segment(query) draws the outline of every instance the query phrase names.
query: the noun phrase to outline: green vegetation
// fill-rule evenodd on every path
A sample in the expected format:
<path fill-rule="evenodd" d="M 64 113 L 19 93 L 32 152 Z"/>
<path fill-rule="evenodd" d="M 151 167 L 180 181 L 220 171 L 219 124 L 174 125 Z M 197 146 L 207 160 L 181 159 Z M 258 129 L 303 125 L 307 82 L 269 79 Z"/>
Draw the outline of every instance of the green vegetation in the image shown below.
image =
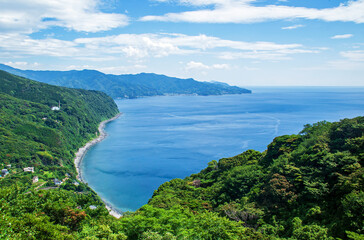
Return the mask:
<path fill-rule="evenodd" d="M 99 198 L 90 188 L 83 184 L 77 184 L 75 179 L 76 173 L 73 161 L 75 152 L 88 141 L 98 135 L 98 123 L 114 116 L 119 112 L 113 100 L 105 94 L 101 92 L 71 89 L 44 84 L 19 77 L 0 71 L 0 168 L 8 170 L 9 174 L 0 178 L 0 239 L 68 239 L 72 232 L 77 230 L 82 222 L 93 215 L 102 216 L 108 216 L 108 212 Z M 55 187 L 54 178 L 65 181 L 60 187 Z M 50 107 L 57 106 L 60 101 L 61 107 L 59 111 L 53 111 Z M 35 172 L 24 172 L 25 167 L 33 167 Z M 90 205 L 100 206 L 96 209 L 91 211 Z M 39 179 L 33 181 L 34 176 Z"/>
<path fill-rule="evenodd" d="M 21 76 L 38 81 L 50 84 L 67 87 L 87 89 L 96 90 L 104 92 L 113 98 L 135 98 L 143 96 L 169 95 L 182 94 L 205 95 L 239 94 L 252 92 L 250 90 L 228 85 L 229 84 L 215 82 L 213 83 L 196 81 L 193 79 L 182 79 L 149 73 L 144 73 L 132 75 L 117 75 L 105 74 L 94 70 L 70 71 L 36 71 L 16 69 L 2 64 L 0 64 L 0 69 Z"/>
<path fill-rule="evenodd" d="M 120 220 L 110 216 L 99 198 L 86 184 L 75 184 L 75 170 L 72 161 L 76 150 L 96 134 L 98 122 L 116 115 L 117 108 L 111 99 L 99 92 L 61 88 L 35 82 L 0 72 L 0 168 L 8 168 L 9 174 L 0 179 L 0 239 L 210 239 L 294 239 L 298 240 L 315 239 L 364 239 L 364 224 L 364 172 L 363 168 L 364 150 L 364 117 L 343 120 L 335 123 L 321 122 L 307 126 L 297 135 L 276 137 L 264 153 L 250 150 L 234 157 L 211 161 L 205 169 L 184 179 L 175 179 L 161 185 L 147 204 L 134 213 L 126 213 Z M 59 100 L 61 104 L 61 111 L 52 111 L 51 107 L 57 105 Z M 54 186 L 54 177 L 64 181 L 60 186 Z M 34 167 L 34 173 L 22 171 L 24 167 Z M 33 181 L 35 175 L 39 177 L 38 181 Z"/>
<path fill-rule="evenodd" d="M 254 229 L 252 239 L 278 239 L 282 238 L 297 239 L 332 239 L 336 238 L 347 239 L 362 239 L 364 231 L 364 170 L 363 166 L 364 154 L 364 117 L 358 117 L 354 119 L 346 119 L 336 123 L 321 122 L 311 125 L 307 125 L 299 135 L 282 136 L 275 138 L 266 151 L 262 153 L 253 150 L 249 150 L 237 156 L 210 162 L 207 168 L 183 180 L 175 179 L 160 186 L 147 205 L 156 208 L 161 208 L 168 212 L 179 207 L 198 216 L 213 212 L 227 218 L 243 227 Z M 237 235 L 225 235 L 222 239 L 242 239 Z M 143 213 L 144 209 L 139 210 Z"/>

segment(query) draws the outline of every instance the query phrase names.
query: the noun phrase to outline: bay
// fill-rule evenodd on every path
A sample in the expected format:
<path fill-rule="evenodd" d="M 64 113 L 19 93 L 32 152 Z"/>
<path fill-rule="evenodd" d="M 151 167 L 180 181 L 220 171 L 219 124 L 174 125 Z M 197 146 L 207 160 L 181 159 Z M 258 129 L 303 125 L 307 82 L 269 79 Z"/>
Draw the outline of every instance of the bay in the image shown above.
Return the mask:
<path fill-rule="evenodd" d="M 123 114 L 120 118 L 108 124 L 105 129 L 108 134 L 106 139 L 89 150 L 83 160 L 81 167 L 85 180 L 100 196 L 121 211 L 135 211 L 147 202 L 159 185 L 174 178 L 183 178 L 197 172 L 206 167 L 209 161 L 236 155 L 250 149 L 264 151 L 269 143 L 277 136 L 288 134 L 296 134 L 302 130 L 304 124 L 326 120 L 332 121 L 364 115 L 364 88 L 330 88 L 312 87 L 290 88 L 253 88 L 253 94 L 214 96 L 165 96 L 116 101 L 120 110 Z"/>

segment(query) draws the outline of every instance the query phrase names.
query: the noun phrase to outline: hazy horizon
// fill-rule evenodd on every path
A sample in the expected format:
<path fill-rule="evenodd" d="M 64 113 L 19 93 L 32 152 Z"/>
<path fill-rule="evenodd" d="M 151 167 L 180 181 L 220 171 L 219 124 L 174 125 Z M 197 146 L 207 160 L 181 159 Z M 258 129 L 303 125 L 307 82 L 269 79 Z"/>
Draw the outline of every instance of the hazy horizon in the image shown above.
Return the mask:
<path fill-rule="evenodd" d="M 181 78 L 193 78 L 199 81 L 218 81 L 241 86 L 364 86 L 364 35 L 363 31 L 364 15 L 364 0 L 313 1 L 285 0 L 144 0 L 137 1 L 91 0 L 74 1 L 70 0 L 46 1 L 4 0 L 0 4 L 0 62 L 16 68 L 39 70 L 66 70 L 93 69 L 112 74 L 133 74 L 141 72 L 151 72 Z"/>

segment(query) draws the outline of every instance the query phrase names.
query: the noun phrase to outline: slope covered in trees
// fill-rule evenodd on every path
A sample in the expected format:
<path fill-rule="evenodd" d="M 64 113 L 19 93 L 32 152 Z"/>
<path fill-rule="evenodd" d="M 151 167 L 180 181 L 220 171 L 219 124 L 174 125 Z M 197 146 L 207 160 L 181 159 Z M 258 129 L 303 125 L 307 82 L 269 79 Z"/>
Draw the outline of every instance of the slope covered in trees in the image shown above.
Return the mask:
<path fill-rule="evenodd" d="M 251 93 L 251 91 L 246 89 L 219 83 L 200 82 L 193 79 L 182 79 L 149 73 L 144 73 L 132 75 L 116 75 L 106 74 L 93 70 L 71 71 L 36 71 L 16 69 L 2 64 L 0 64 L 0 69 L 11 73 L 45 83 L 61 86 L 86 89 L 103 91 L 113 98 L 133 98 L 145 96 L 184 94 L 209 95 L 236 94 Z"/>
<path fill-rule="evenodd" d="M 364 117 L 358 117 L 354 119 L 345 119 L 337 123 L 321 122 L 311 125 L 306 125 L 300 134 L 276 137 L 264 153 L 249 150 L 237 156 L 210 162 L 207 168 L 183 180 L 175 179 L 160 186 L 149 202 L 149 206 L 170 210 L 179 207 L 199 215 L 208 212 L 215 212 L 245 227 L 253 229 L 259 238 L 275 239 L 279 238 L 302 239 L 330 239 L 331 237 L 363 239 L 364 215 L 364 171 L 363 167 L 364 153 Z"/>
<path fill-rule="evenodd" d="M 161 185 L 147 204 L 134 213 L 126 213 L 120 220 L 110 216 L 99 197 L 84 183 L 76 183 L 73 159 L 75 151 L 96 134 L 98 122 L 116 115 L 117 109 L 111 98 L 100 92 L 55 87 L 0 72 L 0 167 L 10 172 L 0 179 L 0 239 L 225 239 L 363 239 L 364 201 L 363 185 L 364 131 L 364 117 L 343 120 L 335 123 L 323 122 L 305 126 L 300 134 L 276 137 L 264 152 L 249 150 L 234 157 L 211 161 L 205 169 L 184 179 L 175 179 Z M 61 104 L 61 111 L 52 111 L 51 107 L 57 105 L 59 100 Z M 34 167 L 34 172 L 23 172 L 24 167 Z M 61 185 L 55 185 L 54 178 L 64 181 Z"/>
<path fill-rule="evenodd" d="M 78 229 L 79 223 L 92 214 L 108 215 L 107 209 L 100 207 L 96 210 L 90 210 L 89 205 L 103 206 L 103 204 L 95 193 L 85 185 L 76 181 L 76 174 L 73 161 L 75 152 L 90 139 L 96 136 L 99 122 L 112 117 L 118 113 L 117 107 L 113 100 L 105 94 L 101 92 L 71 89 L 44 84 L 19 77 L 0 71 L 0 166 L 2 171 L 0 181 L 0 239 L 65 239 L 71 230 Z M 60 186 L 55 185 L 55 179 L 65 182 Z M 60 101 L 61 105 L 60 110 L 52 110 L 51 107 L 58 106 Z M 32 167 L 25 173 L 24 168 Z"/>

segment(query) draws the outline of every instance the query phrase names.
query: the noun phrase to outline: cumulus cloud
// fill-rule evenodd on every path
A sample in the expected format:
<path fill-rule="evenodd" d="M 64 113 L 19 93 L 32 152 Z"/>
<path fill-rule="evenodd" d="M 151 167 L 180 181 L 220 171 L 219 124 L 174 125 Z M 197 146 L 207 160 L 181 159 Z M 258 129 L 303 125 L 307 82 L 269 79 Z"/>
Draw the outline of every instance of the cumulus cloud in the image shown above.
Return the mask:
<path fill-rule="evenodd" d="M 353 37 L 353 34 L 343 34 L 341 35 L 336 35 L 331 37 L 331 39 L 347 39 Z"/>
<path fill-rule="evenodd" d="M 305 19 L 331 21 L 340 21 L 347 22 L 364 23 L 364 0 L 350 1 L 346 4 L 342 4 L 336 7 L 322 9 L 276 5 L 256 6 L 252 4 L 256 0 L 179 0 L 178 2 L 182 4 L 189 4 L 195 6 L 213 5 L 213 9 L 206 9 L 182 12 L 180 13 L 170 13 L 160 16 L 144 16 L 139 20 L 146 21 L 159 21 L 182 22 L 211 23 L 244 23 L 261 22 L 270 20 L 291 19 Z"/>
<path fill-rule="evenodd" d="M 11 1 L 0 1 L 0 32 L 26 33 L 30 33 L 53 26 L 64 27 L 71 30 L 89 32 L 105 31 L 114 28 L 124 26 L 128 24 L 128 17 L 122 14 L 104 13 L 98 10 L 98 0 L 46 0 L 48 1 L 40 0 L 13 0 Z"/>

